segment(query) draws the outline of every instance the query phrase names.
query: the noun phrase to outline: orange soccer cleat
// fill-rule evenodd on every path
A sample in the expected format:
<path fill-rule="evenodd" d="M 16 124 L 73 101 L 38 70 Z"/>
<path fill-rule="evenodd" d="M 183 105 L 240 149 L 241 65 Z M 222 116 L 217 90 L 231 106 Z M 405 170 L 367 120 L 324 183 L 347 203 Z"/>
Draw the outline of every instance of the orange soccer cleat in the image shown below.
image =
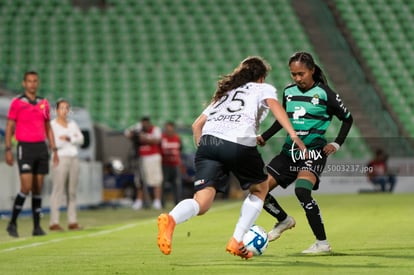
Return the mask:
<path fill-rule="evenodd" d="M 168 255 L 171 253 L 172 247 L 171 248 L 172 238 L 173 234 L 176 223 L 175 222 L 171 215 L 167 214 L 161 214 L 158 218 L 158 236 L 157 240 L 158 244 L 160 250 L 163 254 Z"/>
<path fill-rule="evenodd" d="M 238 256 L 239 256 L 243 259 L 247 259 L 246 260 L 254 256 L 252 252 L 247 250 L 242 241 L 241 242 L 237 242 L 235 238 L 233 236 L 229 241 L 226 248 L 226 251 L 233 255 Z"/>

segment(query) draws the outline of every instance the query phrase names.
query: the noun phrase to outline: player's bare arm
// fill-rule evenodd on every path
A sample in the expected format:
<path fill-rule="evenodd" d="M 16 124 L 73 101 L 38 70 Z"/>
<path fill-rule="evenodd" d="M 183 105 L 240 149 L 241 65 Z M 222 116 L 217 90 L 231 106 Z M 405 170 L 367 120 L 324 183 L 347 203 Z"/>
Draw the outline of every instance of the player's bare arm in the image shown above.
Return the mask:
<path fill-rule="evenodd" d="M 202 132 L 202 129 L 207 119 L 207 116 L 203 114 L 201 114 L 194 122 L 192 125 L 192 128 L 195 145 L 198 146 L 199 144 Z"/>
<path fill-rule="evenodd" d="M 266 103 L 272 112 L 279 122 L 288 133 L 289 134 L 291 138 L 300 149 L 302 151 L 306 152 L 306 147 L 300 138 L 296 135 L 296 131 L 293 128 L 291 124 L 287 114 L 283 107 L 277 100 L 273 99 L 266 99 Z"/>

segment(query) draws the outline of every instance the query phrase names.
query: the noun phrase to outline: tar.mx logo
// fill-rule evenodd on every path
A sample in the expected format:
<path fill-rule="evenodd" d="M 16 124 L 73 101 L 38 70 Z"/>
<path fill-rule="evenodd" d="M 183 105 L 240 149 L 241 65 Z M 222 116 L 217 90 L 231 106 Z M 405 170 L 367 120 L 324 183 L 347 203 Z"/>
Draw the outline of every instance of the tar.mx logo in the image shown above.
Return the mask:
<path fill-rule="evenodd" d="M 298 148 L 295 148 L 295 143 L 293 140 L 292 145 L 290 151 L 291 152 L 291 156 L 293 163 L 296 163 L 296 161 L 304 160 L 308 160 L 310 162 L 305 164 L 307 165 L 309 167 L 312 162 L 323 158 L 321 149 L 306 150 L 306 149 L 302 151 Z"/>

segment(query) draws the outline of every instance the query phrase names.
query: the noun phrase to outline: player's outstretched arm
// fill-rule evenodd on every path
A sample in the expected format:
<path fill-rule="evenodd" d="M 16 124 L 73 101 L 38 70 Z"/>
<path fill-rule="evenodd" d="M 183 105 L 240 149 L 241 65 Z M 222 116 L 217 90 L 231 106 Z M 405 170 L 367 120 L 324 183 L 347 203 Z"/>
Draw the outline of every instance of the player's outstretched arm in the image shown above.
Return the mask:
<path fill-rule="evenodd" d="M 291 124 L 287 114 L 283 107 L 277 100 L 268 98 L 270 99 L 266 99 L 266 102 L 268 106 L 272 112 L 275 117 L 283 127 L 288 133 L 291 138 L 300 149 L 302 151 L 306 152 L 306 147 L 302 141 L 297 135 L 296 132 Z"/>
<path fill-rule="evenodd" d="M 265 131 L 261 134 L 261 138 L 262 138 L 264 143 L 279 131 L 283 128 L 282 126 L 278 120 L 274 120 L 276 121 Z"/>
<path fill-rule="evenodd" d="M 334 142 L 328 143 L 323 149 L 325 154 L 328 155 L 332 154 L 339 150 L 340 146 L 344 143 L 347 136 L 352 126 L 353 122 L 353 118 L 351 114 L 346 118 L 342 120 L 342 123 L 339 132 Z"/>

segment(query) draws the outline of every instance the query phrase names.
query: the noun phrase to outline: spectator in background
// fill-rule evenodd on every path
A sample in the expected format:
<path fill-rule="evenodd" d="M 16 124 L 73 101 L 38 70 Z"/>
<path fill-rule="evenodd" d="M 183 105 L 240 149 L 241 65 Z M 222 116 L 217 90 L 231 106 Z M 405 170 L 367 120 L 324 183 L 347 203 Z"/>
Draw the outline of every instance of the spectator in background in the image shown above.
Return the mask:
<path fill-rule="evenodd" d="M 56 104 L 56 109 L 57 117 L 50 122 L 55 136 L 55 143 L 58 150 L 57 152 L 60 160 L 59 165 L 52 168 L 52 178 L 53 186 L 50 199 L 51 207 L 50 225 L 48 230 L 55 231 L 62 231 L 63 229 L 59 224 L 59 211 L 64 193 L 66 190 L 67 202 L 68 230 L 77 230 L 81 229 L 77 221 L 76 204 L 76 196 L 79 179 L 79 160 L 78 156 L 79 152 L 78 147 L 84 143 L 84 137 L 75 121 L 68 119 L 70 108 L 69 102 L 63 99 L 59 99 Z"/>
<path fill-rule="evenodd" d="M 161 141 L 162 161 L 163 176 L 162 197 L 162 205 L 165 206 L 165 195 L 168 185 L 169 185 L 174 197 L 174 201 L 176 205 L 181 199 L 182 195 L 181 173 L 180 169 L 181 165 L 181 151 L 182 147 L 181 140 L 175 129 L 175 124 L 172 122 L 167 122 L 165 126 Z"/>
<path fill-rule="evenodd" d="M 44 177 L 49 171 L 49 154 L 46 142 L 47 138 L 53 154 L 52 158 L 54 166 L 58 165 L 59 161 L 53 131 L 50 125 L 50 107 L 47 99 L 37 96 L 37 90 L 39 86 L 39 80 L 38 75 L 35 71 L 25 72 L 22 84 L 25 90 L 24 94 L 13 99 L 8 112 L 5 139 L 5 158 L 8 165 L 12 166 L 14 162 L 12 151 L 12 139 L 13 133 L 18 142 L 17 149 L 17 160 L 20 177 L 20 190 L 15 199 L 13 206 L 11 219 L 7 227 L 8 234 L 13 237 L 18 237 L 17 226 L 17 219 L 22 209 L 27 196 L 31 193 L 32 197 L 32 211 L 34 228 L 32 232 L 33 236 L 46 235 L 40 225 L 40 218 L 42 201 L 41 194 L 43 185 Z"/>
<path fill-rule="evenodd" d="M 134 125 L 125 130 L 125 136 L 133 140 L 134 144 L 136 144 L 137 154 L 139 157 L 139 175 L 140 179 L 136 179 L 137 189 L 137 196 L 132 208 L 137 211 L 143 207 L 144 197 L 144 192 L 147 186 L 152 188 L 154 200 L 153 201 L 153 208 L 158 209 L 162 209 L 161 200 L 162 190 L 161 190 L 163 178 L 162 173 L 162 164 L 161 149 L 160 145 L 162 133 L 160 128 L 151 124 L 150 117 L 146 116 L 141 119 L 141 122 Z"/>
<path fill-rule="evenodd" d="M 387 163 L 388 159 L 388 155 L 381 149 L 377 149 L 374 158 L 367 164 L 368 168 L 368 172 L 367 175 L 369 180 L 375 187 L 379 187 L 382 192 L 393 192 L 396 182 L 396 178 L 395 174 L 390 171 Z"/>
<path fill-rule="evenodd" d="M 195 162 L 194 164 L 195 157 L 194 153 L 191 153 L 187 154 L 181 154 L 181 169 L 180 167 L 181 175 L 181 191 L 182 199 L 188 198 L 192 198 L 194 194 L 194 189 L 195 167 Z"/>

